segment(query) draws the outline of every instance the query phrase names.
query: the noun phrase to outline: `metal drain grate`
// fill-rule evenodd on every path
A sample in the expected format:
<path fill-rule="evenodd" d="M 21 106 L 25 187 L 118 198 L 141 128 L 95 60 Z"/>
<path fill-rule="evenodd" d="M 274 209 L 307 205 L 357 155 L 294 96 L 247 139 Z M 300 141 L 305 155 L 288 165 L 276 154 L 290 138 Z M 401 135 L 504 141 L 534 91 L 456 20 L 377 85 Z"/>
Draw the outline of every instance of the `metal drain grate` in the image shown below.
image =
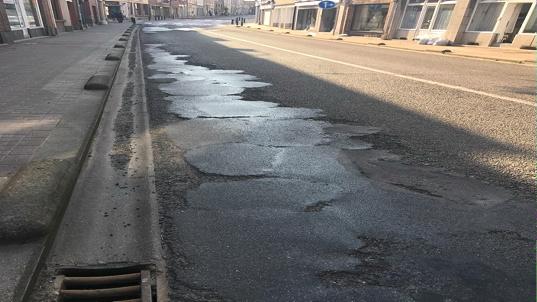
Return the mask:
<path fill-rule="evenodd" d="M 82 269 L 78 268 L 62 270 L 56 279 L 56 284 L 58 291 L 58 302 L 84 301 L 107 302 L 113 301 L 134 302 L 148 302 L 157 301 L 154 289 L 154 282 L 150 270 L 144 269 L 137 267 L 124 267 L 120 268 L 86 268 Z"/>

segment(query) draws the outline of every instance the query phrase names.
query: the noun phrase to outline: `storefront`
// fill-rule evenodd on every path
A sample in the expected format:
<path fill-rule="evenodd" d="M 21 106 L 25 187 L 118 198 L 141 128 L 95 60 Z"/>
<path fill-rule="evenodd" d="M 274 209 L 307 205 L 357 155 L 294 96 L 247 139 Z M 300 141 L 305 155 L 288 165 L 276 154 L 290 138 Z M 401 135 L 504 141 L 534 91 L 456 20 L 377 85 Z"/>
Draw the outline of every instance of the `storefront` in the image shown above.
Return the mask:
<path fill-rule="evenodd" d="M 341 28 L 340 32 L 351 35 L 385 37 L 390 30 L 394 12 L 396 8 L 398 1 L 394 0 L 353 0 L 351 1 L 347 1 L 346 5 L 340 7 L 342 19 Z"/>
<path fill-rule="evenodd" d="M 37 36 L 45 35 L 43 27 L 43 23 L 37 3 L 33 0 L 3 0 L 10 27 L 15 40 Z"/>
<path fill-rule="evenodd" d="M 275 6 L 272 12 L 271 22 L 271 26 L 286 29 L 292 29 L 293 23 L 294 18 L 295 8 L 293 4 L 289 4 L 287 5 Z"/>
<path fill-rule="evenodd" d="M 314 30 L 316 24 L 317 14 L 317 8 L 310 8 L 298 7 L 297 10 L 296 20 L 295 27 L 296 30 Z"/>
<path fill-rule="evenodd" d="M 410 39 L 420 39 L 424 38 L 435 39 L 443 39 L 457 3 L 456 0 L 408 0 L 403 12 L 401 20 L 399 25 L 398 36 Z"/>
<path fill-rule="evenodd" d="M 467 44 L 476 44 L 484 46 L 488 46 L 511 45 L 515 47 L 535 47 L 536 43 L 536 38 L 537 26 L 536 22 L 537 16 L 535 1 L 527 0 L 479 0 L 473 10 L 462 41 Z"/>
<path fill-rule="evenodd" d="M 384 32 L 384 28 L 389 8 L 389 3 L 383 3 L 379 4 L 373 3 L 375 4 L 357 4 L 352 6 L 352 15 L 351 22 L 349 30 L 349 34 L 358 35 L 380 35 Z"/>

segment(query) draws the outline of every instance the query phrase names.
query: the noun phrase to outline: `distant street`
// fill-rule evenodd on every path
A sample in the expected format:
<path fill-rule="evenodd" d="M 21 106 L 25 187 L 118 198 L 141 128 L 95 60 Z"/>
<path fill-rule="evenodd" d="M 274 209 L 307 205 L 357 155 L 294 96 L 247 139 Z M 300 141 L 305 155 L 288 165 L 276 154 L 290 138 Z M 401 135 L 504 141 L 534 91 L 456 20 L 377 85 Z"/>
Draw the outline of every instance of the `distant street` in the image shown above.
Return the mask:
<path fill-rule="evenodd" d="M 530 301 L 534 294 L 533 183 L 534 169 L 535 71 L 529 66 L 358 45 L 228 26 L 229 20 L 205 20 L 147 22 L 141 35 L 158 198 L 159 202 L 171 301 Z"/>

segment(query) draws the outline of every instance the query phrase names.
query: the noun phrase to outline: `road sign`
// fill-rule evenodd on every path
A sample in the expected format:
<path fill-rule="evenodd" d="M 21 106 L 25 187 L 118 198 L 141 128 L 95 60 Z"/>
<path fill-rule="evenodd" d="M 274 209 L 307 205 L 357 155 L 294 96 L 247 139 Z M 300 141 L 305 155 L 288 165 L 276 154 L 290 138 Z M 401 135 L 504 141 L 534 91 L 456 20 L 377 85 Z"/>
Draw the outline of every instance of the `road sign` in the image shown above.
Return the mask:
<path fill-rule="evenodd" d="M 326 1 L 322 1 L 319 3 L 319 7 L 322 9 L 330 9 L 335 7 L 336 5 L 336 3 L 332 1 L 324 0 Z"/>

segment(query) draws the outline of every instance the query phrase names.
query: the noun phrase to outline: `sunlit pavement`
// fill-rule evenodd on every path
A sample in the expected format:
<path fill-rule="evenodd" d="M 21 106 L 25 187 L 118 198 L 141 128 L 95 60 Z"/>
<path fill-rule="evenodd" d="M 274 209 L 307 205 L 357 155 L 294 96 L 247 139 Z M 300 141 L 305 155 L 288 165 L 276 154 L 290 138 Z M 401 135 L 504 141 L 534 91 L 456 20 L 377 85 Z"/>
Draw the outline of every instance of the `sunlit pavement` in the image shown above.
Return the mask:
<path fill-rule="evenodd" d="M 142 39 L 159 200 L 172 301 L 219 301 L 529 301 L 533 293 L 533 204 L 530 197 L 533 154 L 533 70 L 523 66 L 379 49 L 244 31 L 224 26 L 227 20 L 189 20 L 146 23 Z"/>

